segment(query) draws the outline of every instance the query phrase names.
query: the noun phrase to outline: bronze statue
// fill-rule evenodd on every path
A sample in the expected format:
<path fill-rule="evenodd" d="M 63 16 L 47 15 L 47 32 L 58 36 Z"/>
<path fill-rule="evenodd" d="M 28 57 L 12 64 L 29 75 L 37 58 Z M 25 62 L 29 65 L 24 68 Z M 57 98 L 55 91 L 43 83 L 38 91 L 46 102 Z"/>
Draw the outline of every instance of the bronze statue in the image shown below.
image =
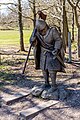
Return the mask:
<path fill-rule="evenodd" d="M 49 75 L 51 79 L 52 84 L 51 82 L 51 87 L 48 91 L 48 92 L 52 92 L 53 91 L 57 88 L 56 83 L 56 78 L 57 72 L 62 72 L 64 71 L 64 67 L 65 67 L 61 53 L 62 45 L 62 40 L 58 31 L 55 27 L 49 27 L 45 21 L 46 20 L 40 19 L 38 20 L 36 20 L 36 24 L 35 29 L 33 29 L 36 30 L 35 36 L 33 36 L 33 34 L 35 32 L 33 31 L 32 35 L 30 39 L 30 43 L 34 42 L 33 43 L 34 48 L 35 64 L 36 66 L 35 67 L 36 69 L 40 69 L 42 70 L 45 81 L 45 84 L 41 87 L 45 88 L 49 86 L 50 86 L 49 79 Z"/>

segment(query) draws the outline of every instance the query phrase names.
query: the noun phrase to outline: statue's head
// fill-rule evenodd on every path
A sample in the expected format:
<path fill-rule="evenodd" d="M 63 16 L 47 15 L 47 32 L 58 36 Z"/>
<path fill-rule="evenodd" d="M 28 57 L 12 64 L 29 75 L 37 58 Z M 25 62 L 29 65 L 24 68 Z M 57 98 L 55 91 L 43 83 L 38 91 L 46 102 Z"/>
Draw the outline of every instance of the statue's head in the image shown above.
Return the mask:
<path fill-rule="evenodd" d="M 43 19 L 45 22 L 47 15 L 42 12 L 43 11 L 39 11 L 37 13 L 39 16 L 39 18 Z"/>
<path fill-rule="evenodd" d="M 46 22 L 44 20 L 40 19 L 38 20 L 36 20 L 36 27 L 38 31 L 41 35 L 45 35 L 48 28 L 48 26 Z"/>

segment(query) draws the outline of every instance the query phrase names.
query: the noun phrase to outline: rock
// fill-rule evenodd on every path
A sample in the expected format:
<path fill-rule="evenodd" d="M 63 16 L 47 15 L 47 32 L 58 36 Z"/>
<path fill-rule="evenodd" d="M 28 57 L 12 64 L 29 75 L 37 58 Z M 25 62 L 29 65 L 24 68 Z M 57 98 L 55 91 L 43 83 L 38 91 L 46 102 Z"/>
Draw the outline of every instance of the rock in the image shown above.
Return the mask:
<path fill-rule="evenodd" d="M 31 91 L 31 94 L 34 96 L 39 97 L 43 91 L 45 89 L 43 88 L 38 86 L 34 86 Z"/>
<path fill-rule="evenodd" d="M 53 89 L 50 87 L 39 86 L 35 86 L 32 88 L 32 92 L 31 92 L 33 96 L 40 97 L 44 98 L 42 99 L 56 100 L 63 100 L 67 98 L 68 98 L 68 97 L 70 93 L 68 89 L 64 89 L 66 88 L 63 86 L 59 86 L 55 89 Z"/>
<path fill-rule="evenodd" d="M 57 87 L 52 87 L 48 90 L 48 94 L 51 93 L 52 93 L 57 90 Z"/>
<path fill-rule="evenodd" d="M 60 88 L 59 91 L 59 100 L 63 100 L 67 98 L 68 96 L 68 91 L 65 89 L 64 88 Z"/>
<path fill-rule="evenodd" d="M 40 86 L 41 88 L 46 89 L 46 90 L 51 88 L 51 85 L 48 85 L 44 84 Z"/>
<path fill-rule="evenodd" d="M 47 94 L 48 90 L 44 90 L 41 95 L 41 96 L 43 99 L 47 99 Z"/>
<path fill-rule="evenodd" d="M 54 100 L 58 100 L 58 90 L 54 91 L 55 92 L 48 93 L 48 92 L 44 90 L 41 95 L 42 98 L 45 99 Z"/>

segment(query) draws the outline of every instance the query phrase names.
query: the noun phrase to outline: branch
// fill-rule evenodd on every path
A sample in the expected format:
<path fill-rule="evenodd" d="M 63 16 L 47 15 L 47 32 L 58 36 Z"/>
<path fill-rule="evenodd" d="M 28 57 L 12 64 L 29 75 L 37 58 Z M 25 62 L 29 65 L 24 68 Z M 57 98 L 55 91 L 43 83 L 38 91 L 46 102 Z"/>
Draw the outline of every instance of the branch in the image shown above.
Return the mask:
<path fill-rule="evenodd" d="M 0 3 L 0 5 L 13 5 L 17 6 L 17 4 L 11 3 Z"/>
<path fill-rule="evenodd" d="M 76 4 L 76 5 L 78 8 L 79 9 L 80 9 L 79 5 L 78 5 L 80 1 L 80 0 L 78 0 Z"/>
<path fill-rule="evenodd" d="M 70 4 L 73 9 L 75 8 L 75 5 L 69 0 L 67 0 L 69 4 Z"/>
<path fill-rule="evenodd" d="M 78 6 L 78 4 L 80 1 L 80 0 L 77 0 L 76 6 Z"/>
<path fill-rule="evenodd" d="M 67 0 L 69 4 L 70 4 L 73 9 L 75 9 L 75 7 L 78 7 L 78 2 L 79 4 L 80 0 L 77 0 L 77 2 L 75 6 L 70 0 Z"/>
<path fill-rule="evenodd" d="M 4 21 L 6 22 L 0 22 L 0 24 L 10 24 L 18 21 L 12 21 L 8 22 Z"/>
<path fill-rule="evenodd" d="M 35 2 L 33 2 L 29 0 L 28 0 L 30 4 L 31 2 L 33 4 Z"/>
<path fill-rule="evenodd" d="M 29 1 L 29 5 L 32 11 L 33 11 L 33 7 L 31 5 Z"/>
<path fill-rule="evenodd" d="M 17 10 L 14 10 L 8 6 L 8 10 L 9 8 L 12 12 L 17 13 L 19 13 L 15 11 Z"/>
<path fill-rule="evenodd" d="M 29 19 L 33 21 L 35 21 L 30 17 L 26 16 L 22 14 L 22 17 Z M 19 12 L 15 12 L 17 11 L 12 9 L 13 8 L 8 7 L 12 12 L 17 13 Z M 21 13 L 20 10 L 19 13 Z"/>
<path fill-rule="evenodd" d="M 77 4 L 77 6 L 80 11 L 80 8 Z"/>
<path fill-rule="evenodd" d="M 75 13 L 75 17 L 77 28 L 79 26 L 78 19 L 77 11 L 75 7 L 74 11 Z"/>
<path fill-rule="evenodd" d="M 72 13 L 74 12 L 70 11 L 66 10 L 67 13 Z"/>
<path fill-rule="evenodd" d="M 61 7 L 59 6 L 52 5 L 48 7 L 38 11 L 44 11 L 49 9 L 55 6 L 56 7 Z M 37 11 L 36 15 L 38 13 Z M 44 7 L 44 6 L 43 5 L 43 7 Z"/>
<path fill-rule="evenodd" d="M 57 20 L 62 21 L 62 19 L 58 16 L 57 16 L 52 13 L 49 14 L 54 18 L 59 19 Z"/>
<path fill-rule="evenodd" d="M 75 18 L 77 27 L 79 26 L 78 19 L 77 10 L 76 9 L 78 4 L 80 0 L 77 1 L 76 5 L 73 5 L 70 0 L 67 0 L 71 6 L 74 10 L 75 14 Z"/>

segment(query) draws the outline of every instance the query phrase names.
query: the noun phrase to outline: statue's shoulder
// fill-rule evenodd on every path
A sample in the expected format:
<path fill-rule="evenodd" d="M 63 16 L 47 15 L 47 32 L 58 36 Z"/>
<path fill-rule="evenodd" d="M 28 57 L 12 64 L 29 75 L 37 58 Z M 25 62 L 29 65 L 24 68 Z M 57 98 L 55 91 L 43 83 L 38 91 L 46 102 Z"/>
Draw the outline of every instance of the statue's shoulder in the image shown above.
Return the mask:
<path fill-rule="evenodd" d="M 51 25 L 50 30 L 54 32 L 58 30 L 57 29 L 55 26 L 52 26 Z"/>
<path fill-rule="evenodd" d="M 54 33 L 62 35 L 61 34 L 61 29 L 59 27 L 53 26 L 51 28 L 50 26 L 50 30 Z"/>
<path fill-rule="evenodd" d="M 51 35 L 53 35 L 55 33 L 56 29 L 55 27 L 51 26 L 50 26 L 48 30 L 48 34 Z"/>

